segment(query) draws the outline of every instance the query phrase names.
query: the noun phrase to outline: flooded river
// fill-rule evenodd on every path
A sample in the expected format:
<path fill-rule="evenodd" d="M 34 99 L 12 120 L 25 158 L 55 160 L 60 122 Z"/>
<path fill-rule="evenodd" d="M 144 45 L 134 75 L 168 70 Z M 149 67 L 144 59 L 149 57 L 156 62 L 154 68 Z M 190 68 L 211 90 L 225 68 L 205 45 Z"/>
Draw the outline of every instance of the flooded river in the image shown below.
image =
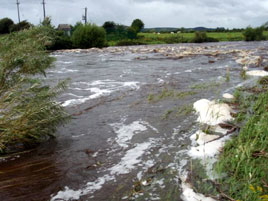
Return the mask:
<path fill-rule="evenodd" d="M 262 42 L 246 43 L 241 41 L 232 43 L 216 43 L 196 45 L 196 44 L 119 47 L 106 48 L 102 50 L 96 49 L 73 52 L 56 52 L 51 55 L 57 59 L 54 68 L 47 72 L 46 82 L 52 85 L 60 80 L 71 78 L 68 90 L 57 99 L 72 116 L 72 120 L 63 127 L 58 128 L 57 138 L 43 144 L 38 148 L 22 154 L 17 154 L 7 159 L 1 159 L 0 170 L 0 201 L 92 200 L 97 201 L 130 200 L 159 200 L 168 201 L 181 200 L 180 176 L 189 169 L 191 160 L 188 153 L 191 143 L 190 136 L 197 131 L 200 125 L 196 121 L 196 117 L 191 108 L 193 103 L 201 98 L 212 99 L 221 98 L 222 94 L 228 92 L 232 93 L 235 87 L 250 80 L 243 80 L 240 76 L 240 72 L 243 65 L 248 67 L 265 66 L 267 62 L 268 42 Z M 230 81 L 226 82 L 227 70 L 230 69 Z"/>

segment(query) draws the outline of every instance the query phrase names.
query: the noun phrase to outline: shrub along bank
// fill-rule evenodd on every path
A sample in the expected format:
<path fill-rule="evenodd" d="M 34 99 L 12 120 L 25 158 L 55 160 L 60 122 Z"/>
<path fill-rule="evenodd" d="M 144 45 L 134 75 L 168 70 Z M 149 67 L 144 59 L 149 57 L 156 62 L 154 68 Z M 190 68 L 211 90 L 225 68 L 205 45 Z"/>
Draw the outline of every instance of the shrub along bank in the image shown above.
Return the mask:
<path fill-rule="evenodd" d="M 87 24 L 85 25 L 81 25 L 76 28 L 73 33 L 71 39 L 72 42 L 74 47 L 79 48 L 84 48 L 99 47 L 104 47 L 106 44 L 106 34 L 105 29 L 94 24 Z"/>
<path fill-rule="evenodd" d="M 37 77 L 45 76 L 45 71 L 50 68 L 54 60 L 46 51 L 45 46 L 51 44 L 51 29 L 46 26 L 42 26 L 7 35 L 0 39 L 0 154 L 14 152 L 24 149 L 31 148 L 54 134 L 58 126 L 66 122 L 68 115 L 60 104 L 55 101 L 56 96 L 64 90 L 66 86 L 66 81 L 61 82 L 53 87 L 44 84 L 42 80 Z"/>

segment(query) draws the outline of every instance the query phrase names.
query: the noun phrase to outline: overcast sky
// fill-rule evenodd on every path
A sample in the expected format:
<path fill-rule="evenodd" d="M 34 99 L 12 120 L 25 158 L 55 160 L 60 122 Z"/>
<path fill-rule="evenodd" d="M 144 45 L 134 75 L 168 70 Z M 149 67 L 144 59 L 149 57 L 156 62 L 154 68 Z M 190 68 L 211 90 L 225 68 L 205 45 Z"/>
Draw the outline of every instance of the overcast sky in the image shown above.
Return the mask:
<path fill-rule="evenodd" d="M 88 21 L 101 25 L 106 21 L 113 21 L 121 24 L 130 25 L 133 19 L 139 18 L 145 23 L 145 27 L 187 27 L 187 28 L 199 26 L 212 27 L 240 28 L 250 25 L 254 27 L 259 26 L 268 21 L 268 0 L 46 0 L 46 11 L 47 15 L 52 17 L 52 21 L 55 26 L 61 23 L 75 24 L 77 21 L 81 21 L 84 6 L 88 8 Z M 42 0 L 19 0 L 20 4 L 21 20 L 27 20 L 34 24 L 38 24 L 43 18 Z M 8 17 L 12 19 L 16 22 L 18 21 L 17 13 L 16 0 L 0 0 L 0 18 Z"/>

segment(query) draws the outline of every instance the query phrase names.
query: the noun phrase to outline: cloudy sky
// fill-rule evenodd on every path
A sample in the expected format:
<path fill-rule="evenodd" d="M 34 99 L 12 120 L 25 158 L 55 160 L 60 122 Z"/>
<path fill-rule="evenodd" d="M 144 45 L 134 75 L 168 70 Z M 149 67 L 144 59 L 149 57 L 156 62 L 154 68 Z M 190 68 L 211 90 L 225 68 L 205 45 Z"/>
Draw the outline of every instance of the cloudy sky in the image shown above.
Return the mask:
<path fill-rule="evenodd" d="M 244 0 L 46 0 L 46 9 L 47 15 L 51 16 L 54 25 L 61 23 L 75 24 L 77 21 L 81 21 L 82 15 L 84 11 L 83 8 L 88 7 L 88 17 L 91 22 L 101 25 L 106 21 L 114 21 L 121 24 L 129 25 L 134 19 L 139 18 L 145 23 L 145 27 L 194 27 L 198 26 L 215 27 L 237 28 L 249 26 L 259 26 L 268 21 L 268 0 L 252 0 L 248 1 Z M 21 20 L 27 20 L 34 24 L 38 24 L 43 19 L 42 0 L 19 0 L 20 4 Z M 16 23 L 18 20 L 17 13 L 16 0 L 0 0 L 0 18 L 7 17 L 12 18 Z"/>

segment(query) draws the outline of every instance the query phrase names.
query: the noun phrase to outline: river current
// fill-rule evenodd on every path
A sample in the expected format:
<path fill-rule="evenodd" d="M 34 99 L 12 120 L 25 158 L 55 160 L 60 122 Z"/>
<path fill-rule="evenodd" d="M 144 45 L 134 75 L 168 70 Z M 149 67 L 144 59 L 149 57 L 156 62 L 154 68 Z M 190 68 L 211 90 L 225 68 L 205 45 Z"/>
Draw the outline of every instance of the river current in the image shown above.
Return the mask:
<path fill-rule="evenodd" d="M 48 71 L 44 82 L 54 85 L 60 80 L 70 78 L 68 89 L 56 100 L 61 103 L 72 116 L 72 120 L 64 126 L 60 127 L 56 134 L 57 138 L 44 143 L 36 149 L 20 154 L 16 154 L 8 158 L 2 158 L 0 165 L 0 200 L 6 201 L 77 200 L 109 201 L 116 200 L 181 200 L 180 176 L 190 168 L 191 159 L 188 153 L 191 143 L 190 136 L 197 131 L 200 126 L 196 121 L 196 115 L 190 108 L 195 101 L 204 98 L 211 100 L 220 98 L 224 92 L 232 93 L 236 87 L 250 80 L 241 80 L 240 73 L 242 67 L 259 68 L 267 64 L 268 42 L 247 43 L 243 42 L 231 42 L 227 43 L 193 44 L 140 46 L 126 47 L 115 47 L 100 49 L 55 52 L 50 55 L 56 58 L 55 67 Z M 226 76 L 230 71 L 230 81 L 226 81 Z"/>

